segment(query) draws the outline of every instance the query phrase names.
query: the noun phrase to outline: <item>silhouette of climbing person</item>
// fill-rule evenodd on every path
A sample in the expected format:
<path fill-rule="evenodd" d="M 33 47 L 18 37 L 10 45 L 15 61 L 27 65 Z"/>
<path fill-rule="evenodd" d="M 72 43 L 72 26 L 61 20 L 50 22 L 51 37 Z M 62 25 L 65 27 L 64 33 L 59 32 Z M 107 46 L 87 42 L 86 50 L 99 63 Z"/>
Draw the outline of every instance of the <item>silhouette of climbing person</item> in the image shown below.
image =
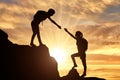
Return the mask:
<path fill-rule="evenodd" d="M 80 76 L 82 77 L 86 76 L 87 65 L 86 64 L 86 53 L 85 53 L 88 47 L 88 41 L 87 40 L 83 38 L 83 36 L 82 32 L 78 31 L 77 30 L 75 36 L 73 35 L 65 28 L 64 30 L 72 37 L 75 39 L 76 39 L 76 43 L 78 51 L 78 53 L 72 54 L 71 57 L 74 64 L 73 68 L 76 67 L 77 67 L 77 65 L 75 61 L 75 57 L 81 57 L 79 58 L 83 61 L 82 62 L 84 68 L 84 71 L 82 75 Z"/>
<path fill-rule="evenodd" d="M 50 8 L 48 11 L 48 12 L 40 10 L 38 10 L 34 16 L 32 21 L 31 24 L 32 29 L 33 33 L 31 39 L 31 43 L 30 44 L 31 46 L 35 46 L 34 42 L 33 42 L 36 35 L 37 35 L 38 41 L 39 41 L 39 45 L 43 45 L 43 44 L 41 40 L 40 34 L 39 25 L 42 21 L 46 20 L 47 18 L 53 23 L 60 29 L 61 29 L 61 25 L 60 27 L 55 21 L 51 19 L 51 15 L 52 17 L 55 13 L 55 10 Z"/>

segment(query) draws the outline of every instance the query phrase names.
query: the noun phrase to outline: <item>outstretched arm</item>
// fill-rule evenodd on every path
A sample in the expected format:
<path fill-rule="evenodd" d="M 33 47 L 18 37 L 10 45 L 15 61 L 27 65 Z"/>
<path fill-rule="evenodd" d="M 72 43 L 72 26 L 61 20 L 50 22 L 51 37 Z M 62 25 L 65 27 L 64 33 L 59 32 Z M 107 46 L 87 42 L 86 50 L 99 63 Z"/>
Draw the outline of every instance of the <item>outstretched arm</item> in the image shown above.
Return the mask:
<path fill-rule="evenodd" d="M 69 32 L 65 27 L 64 29 L 69 35 L 75 39 L 77 38 Z"/>
<path fill-rule="evenodd" d="M 49 17 L 48 19 L 53 23 L 60 29 L 61 29 L 61 26 L 59 25 L 53 20 Z"/>

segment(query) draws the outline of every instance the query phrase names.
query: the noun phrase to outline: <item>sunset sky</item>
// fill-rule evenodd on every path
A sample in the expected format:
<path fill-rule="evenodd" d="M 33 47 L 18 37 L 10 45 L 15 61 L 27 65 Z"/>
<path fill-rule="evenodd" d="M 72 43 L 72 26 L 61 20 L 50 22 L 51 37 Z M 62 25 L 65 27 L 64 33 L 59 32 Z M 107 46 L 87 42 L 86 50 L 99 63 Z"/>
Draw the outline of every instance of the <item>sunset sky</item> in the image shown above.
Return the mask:
<path fill-rule="evenodd" d="M 61 25 L 62 29 L 61 30 L 59 29 L 47 19 L 42 23 L 44 24 L 40 24 L 41 37 L 44 44 L 49 47 L 51 53 L 56 48 L 62 50 L 60 51 L 64 51 L 64 55 L 61 55 L 64 60 L 63 62 L 59 63 L 61 68 L 59 69 L 63 69 L 62 66 L 63 64 L 68 63 L 67 66 L 72 67 L 72 63 L 71 60 L 70 55 L 77 52 L 76 45 L 76 41 L 69 36 L 64 30 L 64 28 L 67 28 L 74 35 L 76 31 L 80 31 L 84 34 L 84 38 L 88 40 L 88 47 L 89 47 L 86 53 L 88 54 L 87 60 L 88 64 L 112 64 L 119 65 L 120 63 L 120 0 L 58 0 L 9 0 L 0 0 L 0 29 L 1 29 L 8 33 L 9 37 L 9 40 L 13 42 L 14 43 L 22 45 L 29 45 L 32 33 L 31 26 L 31 22 L 33 18 L 33 16 L 36 12 L 38 10 L 43 10 L 47 11 L 50 7 L 51 8 L 55 9 L 55 15 L 51 17 L 54 20 L 60 25 Z M 39 44 L 38 43 L 36 38 L 35 44 Z M 58 55 L 60 54 L 59 52 Z"/>

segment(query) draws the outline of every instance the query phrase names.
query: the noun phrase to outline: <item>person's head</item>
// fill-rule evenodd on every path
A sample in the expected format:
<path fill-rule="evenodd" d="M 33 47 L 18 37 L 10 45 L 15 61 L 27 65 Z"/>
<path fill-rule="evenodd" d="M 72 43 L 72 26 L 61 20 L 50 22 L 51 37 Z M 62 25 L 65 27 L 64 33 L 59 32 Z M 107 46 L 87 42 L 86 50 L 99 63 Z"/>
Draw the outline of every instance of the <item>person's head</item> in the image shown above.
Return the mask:
<path fill-rule="evenodd" d="M 82 38 L 83 37 L 83 33 L 79 31 L 76 31 L 75 37 L 76 36 L 78 38 Z"/>
<path fill-rule="evenodd" d="M 53 16 L 54 13 L 55 15 L 55 10 L 50 8 L 48 11 L 48 15 Z"/>

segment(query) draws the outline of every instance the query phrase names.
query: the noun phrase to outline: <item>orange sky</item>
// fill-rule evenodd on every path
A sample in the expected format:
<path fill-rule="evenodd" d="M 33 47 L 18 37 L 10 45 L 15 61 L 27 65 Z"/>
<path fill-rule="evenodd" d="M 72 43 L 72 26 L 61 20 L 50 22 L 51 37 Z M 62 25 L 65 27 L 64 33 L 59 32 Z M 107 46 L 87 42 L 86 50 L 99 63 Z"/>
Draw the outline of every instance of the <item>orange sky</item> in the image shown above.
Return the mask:
<path fill-rule="evenodd" d="M 112 64 L 120 64 L 120 57 L 120 46 L 120 0 L 70 0 L 41 0 L 33 0 L 35 1 L 29 0 L 0 0 L 0 29 L 1 29 L 8 33 L 9 37 L 9 38 L 13 43 L 29 45 L 32 33 L 31 26 L 30 24 L 32 20 L 33 16 L 36 12 L 38 10 L 43 10 L 47 11 L 50 7 L 51 8 L 55 9 L 56 13 L 55 14 L 52 18 L 53 19 L 59 24 L 62 26 L 62 30 L 60 30 L 48 20 L 48 19 L 43 22 L 43 25 L 40 24 L 41 34 L 42 39 L 43 43 L 47 45 L 49 48 L 51 50 L 55 48 L 60 48 L 64 50 L 65 52 L 66 60 L 64 61 L 69 62 L 72 66 L 70 55 L 76 52 L 77 52 L 75 40 L 70 37 L 63 29 L 64 28 L 68 28 L 68 29 L 71 33 L 75 34 L 75 32 L 79 30 L 79 31 L 83 32 L 84 36 L 88 41 L 89 43 L 89 47 L 87 53 L 89 55 L 87 59 L 90 64 L 94 64 L 97 60 L 99 62 L 101 61 L 105 64 L 108 59 L 105 58 L 109 58 L 109 61 L 112 61 L 111 65 Z M 90 57 L 90 53 L 92 57 L 93 56 L 95 57 L 91 58 Z M 101 56 L 107 56 L 102 58 Z M 36 44 L 38 43 L 36 39 Z M 91 63 L 90 60 L 94 62 Z M 97 59 L 96 61 L 96 57 L 97 55 Z M 117 57 L 117 61 L 116 58 L 116 56 Z M 59 65 L 62 66 L 62 64 Z"/>

